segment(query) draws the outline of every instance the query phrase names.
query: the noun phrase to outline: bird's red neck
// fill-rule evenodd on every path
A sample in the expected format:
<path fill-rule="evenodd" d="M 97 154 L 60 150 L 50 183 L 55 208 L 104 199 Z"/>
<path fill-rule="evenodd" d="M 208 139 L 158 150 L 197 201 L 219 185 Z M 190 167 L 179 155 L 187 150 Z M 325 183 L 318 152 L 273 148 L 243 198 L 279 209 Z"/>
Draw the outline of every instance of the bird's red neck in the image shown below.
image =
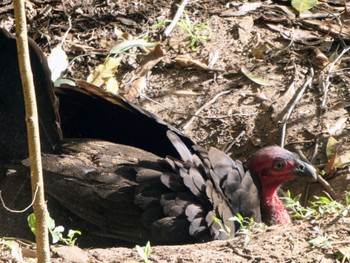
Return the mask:
<path fill-rule="evenodd" d="M 280 224 L 286 224 L 291 222 L 290 216 L 278 197 L 277 192 L 278 186 L 265 186 L 262 190 L 261 207 L 262 217 L 263 221 L 271 225 Z"/>

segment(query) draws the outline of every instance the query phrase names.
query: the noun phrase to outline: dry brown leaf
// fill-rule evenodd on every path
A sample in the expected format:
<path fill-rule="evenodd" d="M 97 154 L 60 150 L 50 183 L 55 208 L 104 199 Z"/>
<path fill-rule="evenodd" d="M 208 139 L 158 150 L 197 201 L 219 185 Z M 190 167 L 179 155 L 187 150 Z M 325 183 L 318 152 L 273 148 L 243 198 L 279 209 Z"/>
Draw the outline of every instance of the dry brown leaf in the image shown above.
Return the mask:
<path fill-rule="evenodd" d="M 127 100 L 132 101 L 136 99 L 143 90 L 147 87 L 147 83 L 146 78 L 145 76 L 142 76 L 134 81 L 133 82 L 131 88 L 126 92 L 124 96 Z"/>
<path fill-rule="evenodd" d="M 256 83 L 257 84 L 264 86 L 269 86 L 273 84 L 271 82 L 260 77 L 256 76 L 244 66 L 241 67 L 241 72 L 248 78 L 252 81 Z"/>
<path fill-rule="evenodd" d="M 318 67 L 322 68 L 326 67 L 329 63 L 329 61 L 326 55 L 325 55 L 317 48 L 312 48 L 314 53 L 314 56 L 312 58 L 312 63 Z"/>
<path fill-rule="evenodd" d="M 179 55 L 175 58 L 175 62 L 180 66 L 184 68 L 188 67 L 192 67 L 200 70 L 213 71 L 222 71 L 224 70 L 213 68 L 211 68 L 204 63 L 200 61 L 195 59 L 189 54 L 182 54 L 184 55 Z"/>
<path fill-rule="evenodd" d="M 332 171 L 338 168 L 342 168 L 346 166 L 350 165 L 350 151 L 346 151 L 340 154 L 339 153 L 340 146 L 341 146 L 339 141 L 337 141 L 334 137 L 330 136 L 327 143 L 326 150 L 326 154 L 329 160 L 328 164 L 326 165 L 325 170 L 326 174 L 328 174 Z"/>
<path fill-rule="evenodd" d="M 294 41 L 301 42 L 305 42 L 311 40 L 319 39 L 321 37 L 313 30 L 307 30 L 284 27 L 282 24 L 277 25 L 270 23 L 265 24 L 271 29 L 278 32 L 284 37 L 288 39 L 293 39 Z"/>
<path fill-rule="evenodd" d="M 188 67 L 193 67 L 197 69 L 204 70 L 211 70 L 206 64 L 195 59 L 189 54 L 181 54 L 183 55 L 179 55 L 175 58 L 175 62 L 180 66 L 185 68 Z"/>
<path fill-rule="evenodd" d="M 146 56 L 145 57 L 139 68 L 136 69 L 133 73 L 133 80 L 131 84 L 125 88 L 125 97 L 129 100 L 135 100 L 144 89 L 147 85 L 146 78 L 148 74 L 157 63 L 163 58 L 164 54 L 164 52 L 160 45 L 158 45 Z"/>
<path fill-rule="evenodd" d="M 302 20 L 302 22 L 306 27 L 311 28 L 315 28 L 312 30 L 316 31 L 317 30 L 323 32 L 330 32 L 330 35 L 333 36 L 337 37 L 341 37 L 345 40 L 349 40 L 350 38 L 350 25 L 345 23 L 341 25 L 341 26 L 337 24 L 330 21 L 325 22 L 324 20 L 308 19 L 309 20 L 304 19 L 306 20 Z"/>
<path fill-rule="evenodd" d="M 243 16 L 250 12 L 255 10 L 262 6 L 262 3 L 256 2 L 252 2 L 254 3 L 245 3 L 240 6 L 237 11 L 228 10 L 221 13 L 220 16 L 226 17 L 239 16 Z"/>
<path fill-rule="evenodd" d="M 343 130 L 344 126 L 345 122 L 346 124 L 347 118 L 345 117 L 340 117 L 333 126 L 328 128 L 327 133 L 331 134 L 329 135 L 333 135 L 335 134 L 339 131 Z"/>

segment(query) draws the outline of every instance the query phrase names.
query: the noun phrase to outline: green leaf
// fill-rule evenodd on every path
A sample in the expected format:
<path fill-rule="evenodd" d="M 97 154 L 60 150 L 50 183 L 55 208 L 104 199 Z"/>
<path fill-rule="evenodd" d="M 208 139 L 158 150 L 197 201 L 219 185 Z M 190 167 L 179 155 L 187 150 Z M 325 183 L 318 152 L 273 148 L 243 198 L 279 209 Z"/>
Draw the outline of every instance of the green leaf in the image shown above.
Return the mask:
<path fill-rule="evenodd" d="M 54 87 L 59 87 L 64 84 L 67 84 L 72 86 L 76 86 L 75 81 L 70 79 L 64 78 L 58 78 L 54 83 Z"/>
<path fill-rule="evenodd" d="M 112 54 L 116 55 L 127 51 L 128 50 L 134 47 L 154 47 L 160 44 L 158 43 L 160 42 L 148 42 L 145 40 L 141 39 L 137 39 L 135 40 L 127 40 L 115 46 L 111 49 L 109 53 Z"/>
<path fill-rule="evenodd" d="M 48 223 L 48 227 L 51 232 L 55 227 L 55 220 L 50 217 L 50 216 L 49 214 Z"/>
<path fill-rule="evenodd" d="M 319 247 L 332 248 L 332 244 L 330 243 L 326 237 L 322 236 L 317 236 L 317 237 L 311 240 L 309 240 L 309 243 L 314 246 Z"/>
<path fill-rule="evenodd" d="M 342 263 L 343 262 L 345 262 L 345 260 L 350 260 L 350 247 L 340 247 L 342 248 L 338 248 L 338 252 L 336 253 L 337 259 L 343 259 Z"/>
<path fill-rule="evenodd" d="M 145 252 L 146 256 L 149 256 L 151 251 L 151 249 L 150 242 L 148 241 L 145 248 Z"/>
<path fill-rule="evenodd" d="M 27 219 L 28 225 L 31 230 L 35 236 L 36 230 L 36 226 L 35 228 L 36 221 L 35 214 L 33 213 L 31 214 L 27 217 Z"/>
<path fill-rule="evenodd" d="M 67 235 L 72 241 L 75 234 L 76 235 L 77 233 L 77 235 L 81 235 L 81 231 L 75 230 L 70 229 Z"/>
<path fill-rule="evenodd" d="M 292 0 L 291 5 L 300 13 L 302 13 L 314 7 L 318 4 L 318 1 L 316 0 Z"/>

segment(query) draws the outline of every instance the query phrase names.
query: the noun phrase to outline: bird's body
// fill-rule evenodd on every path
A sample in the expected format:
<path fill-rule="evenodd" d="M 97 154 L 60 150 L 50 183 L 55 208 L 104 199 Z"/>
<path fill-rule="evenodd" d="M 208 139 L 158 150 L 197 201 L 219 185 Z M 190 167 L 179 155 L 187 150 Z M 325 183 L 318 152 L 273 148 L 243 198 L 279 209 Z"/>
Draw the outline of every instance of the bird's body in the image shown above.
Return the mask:
<path fill-rule="evenodd" d="M 218 149 L 213 148 L 206 150 L 198 146 L 189 138 L 152 115 L 118 97 L 110 95 L 90 86 L 81 88 L 77 91 L 73 87 L 63 88 L 59 91 L 62 103 L 60 111 L 63 122 L 63 132 L 71 136 L 89 136 L 100 139 L 130 144 L 128 146 L 89 138 L 66 138 L 60 141 L 59 126 L 57 133 L 43 134 L 48 140 L 41 140 L 44 145 L 43 164 L 45 188 L 48 193 L 81 219 L 97 226 L 119 239 L 137 243 L 149 240 L 159 244 L 176 244 L 197 242 L 227 238 L 228 234 L 221 229 L 223 224 L 234 233 L 238 227 L 230 218 L 239 213 L 244 217 L 252 217 L 258 222 L 262 220 L 271 224 L 290 222 L 290 218 L 278 198 L 277 189 L 280 184 L 297 176 L 315 179 L 315 170 L 309 165 L 303 162 L 294 154 L 279 147 L 264 148 L 253 155 L 245 167 L 240 161 L 235 161 Z M 42 92 L 53 87 L 39 81 L 35 91 L 50 95 L 39 97 L 39 116 L 46 116 L 41 123 L 41 128 L 45 131 L 47 127 L 55 127 L 59 122 L 57 106 L 51 98 L 53 92 Z M 6 136 L 25 133 L 24 126 L 9 133 L 4 131 L 9 123 L 13 124 L 13 118 L 23 124 L 25 118 L 23 109 L 19 112 L 5 104 L 5 108 L 9 114 L 1 116 L 2 124 L 0 134 L 2 148 L 9 147 L 6 143 Z M 41 53 L 36 52 L 33 58 L 43 62 L 34 71 L 37 79 L 41 73 L 50 79 L 46 72 L 41 68 L 47 68 L 46 61 Z M 20 166 L 7 162 L 2 165 L 1 173 L 5 170 L 28 171 L 28 161 L 23 161 Z M 14 96 L 9 93 L 4 82 L 0 82 L 0 92 L 8 95 L 1 100 L 10 100 L 19 93 L 20 85 L 18 81 L 11 88 L 17 91 Z M 24 151 L 12 149 L 10 158 L 22 158 Z M 0 34 L 3 42 L 12 40 L 7 34 Z M 128 131 L 129 126 L 138 129 L 140 123 L 140 131 Z M 44 114 L 48 108 L 54 112 L 50 116 Z M 90 112 L 79 119 L 86 109 Z M 119 120 L 109 126 L 110 120 Z M 8 161 L 10 157 L 0 156 L 4 160 Z M 7 179 L 4 172 L 0 178 Z M 88 120 L 89 113 L 95 115 Z M 119 116 L 129 116 L 126 120 Z M 19 77 L 17 72 L 14 77 Z"/>
<path fill-rule="evenodd" d="M 134 243 L 150 241 L 154 244 L 179 244 L 221 239 L 227 239 L 229 235 L 221 227 L 226 226 L 234 234 L 239 226 L 229 219 L 238 213 L 245 217 L 252 218 L 259 223 L 262 219 L 269 224 L 290 223 L 289 215 L 279 200 L 276 192 L 277 188 L 270 188 L 259 176 L 264 170 L 264 177 L 268 178 L 281 171 L 274 168 L 275 162 L 295 162 L 291 167 L 287 167 L 279 177 L 290 179 L 298 175 L 308 178 L 315 178 L 315 170 L 310 166 L 302 162 L 290 152 L 278 147 L 271 148 L 276 154 L 275 159 L 265 160 L 270 166 L 246 168 L 240 161 L 235 161 L 222 152 L 214 148 L 207 151 L 197 146 L 190 149 L 172 132 L 167 133 L 175 147 L 180 153 L 182 160 L 169 157 L 162 158 L 137 148 L 101 141 L 81 139 L 64 141 L 61 145 L 61 155 L 44 155 L 43 159 L 46 188 L 47 192 L 75 214 L 106 231 L 115 238 Z M 264 158 L 264 150 L 256 154 L 253 159 Z M 295 166 L 303 166 L 302 170 L 295 172 Z M 215 217 L 221 223 L 215 222 Z"/>

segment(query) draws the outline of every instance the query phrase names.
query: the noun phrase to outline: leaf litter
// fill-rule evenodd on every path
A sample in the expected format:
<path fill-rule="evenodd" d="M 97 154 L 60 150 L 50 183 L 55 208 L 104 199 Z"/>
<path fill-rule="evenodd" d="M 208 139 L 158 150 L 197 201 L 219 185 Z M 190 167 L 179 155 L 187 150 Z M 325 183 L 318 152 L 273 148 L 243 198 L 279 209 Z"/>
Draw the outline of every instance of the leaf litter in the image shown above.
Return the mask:
<path fill-rule="evenodd" d="M 210 41 L 201 41 L 194 51 L 185 40 L 188 34 L 177 25 L 172 29 L 171 37 L 178 44 L 168 45 L 170 39 L 162 35 L 163 26 L 156 29 L 151 27 L 165 19 L 173 20 L 170 3 L 166 1 L 158 1 L 156 5 L 151 1 L 109 1 L 103 2 L 89 1 L 44 2 L 32 2 L 33 17 L 48 10 L 39 27 L 35 20 L 30 24 L 30 35 L 49 54 L 47 43 L 51 46 L 58 46 L 62 41 L 61 28 L 65 32 L 67 28 L 65 13 L 72 17 L 72 28 L 63 47 L 70 61 L 74 61 L 65 73 L 70 78 L 85 79 L 103 64 L 109 51 L 120 54 L 121 48 L 114 48 L 123 40 L 118 31 L 126 33 L 136 41 L 123 57 L 116 70 L 107 66 L 96 74 L 102 85 L 110 78 L 118 84 L 118 92 L 124 93 L 143 107 L 157 114 L 170 123 L 182 129 L 202 145 L 223 148 L 233 141 L 235 142 L 229 154 L 243 160 L 254 150 L 268 144 L 279 144 L 282 138 L 281 121 L 291 107 L 294 97 L 307 78 L 311 67 L 315 72 L 311 82 L 292 111 L 286 124 L 285 143 L 288 148 L 297 147 L 317 165 L 322 172 L 331 161 L 330 172 L 324 177 L 335 191 L 340 194 L 349 189 L 350 178 L 348 161 L 350 148 L 348 137 L 349 133 L 349 96 L 348 52 L 342 53 L 348 46 L 350 25 L 348 17 L 349 4 L 342 1 L 325 1 L 306 12 L 297 14 L 288 1 L 284 4 L 256 1 L 250 5 L 205 1 L 187 2 L 186 13 L 192 21 L 206 24 L 211 30 Z M 301 262 L 319 261 L 330 262 L 348 260 L 349 232 L 349 215 L 338 218 L 336 222 L 327 217 L 315 222 L 295 221 L 291 226 L 277 226 L 251 236 L 252 240 L 244 247 L 244 236 L 229 241 L 183 246 L 152 246 L 151 262 L 214 262 L 290 261 Z M 139 260 L 136 250 L 124 248 L 95 249 L 85 251 L 92 262 L 122 262 Z M 316 238 L 319 233 L 313 229 L 317 225 L 333 245 L 333 250 L 310 245 L 309 241 Z M 12 30 L 14 24 L 10 13 L 11 7 L 4 5 L 0 10 L 2 25 Z M 147 56 L 153 51 L 143 47 L 139 43 L 159 43 L 163 54 L 147 60 Z M 319 184 L 310 184 L 307 196 L 322 195 L 324 190 Z M 296 195 L 306 191 L 303 185 L 292 183 L 285 186 Z M 177 56 L 191 57 L 186 63 L 193 63 L 191 67 L 176 67 Z M 206 64 L 209 57 L 217 51 L 220 53 L 215 62 L 214 70 Z M 342 54 L 333 69 L 329 69 L 333 54 Z M 339 149 L 334 142 L 329 142 L 330 136 L 340 143 Z M 247 19 L 246 26 L 239 27 L 243 17 Z M 83 233 L 83 238 L 88 239 L 89 233 Z M 263 85 L 267 79 L 272 85 Z M 85 240 L 77 240 L 81 246 Z M 187 92 L 192 96 L 183 96 Z M 143 98 L 150 98 L 158 103 Z M 319 101 L 324 101 L 322 108 Z M 102 77 L 104 71 L 107 77 Z"/>

